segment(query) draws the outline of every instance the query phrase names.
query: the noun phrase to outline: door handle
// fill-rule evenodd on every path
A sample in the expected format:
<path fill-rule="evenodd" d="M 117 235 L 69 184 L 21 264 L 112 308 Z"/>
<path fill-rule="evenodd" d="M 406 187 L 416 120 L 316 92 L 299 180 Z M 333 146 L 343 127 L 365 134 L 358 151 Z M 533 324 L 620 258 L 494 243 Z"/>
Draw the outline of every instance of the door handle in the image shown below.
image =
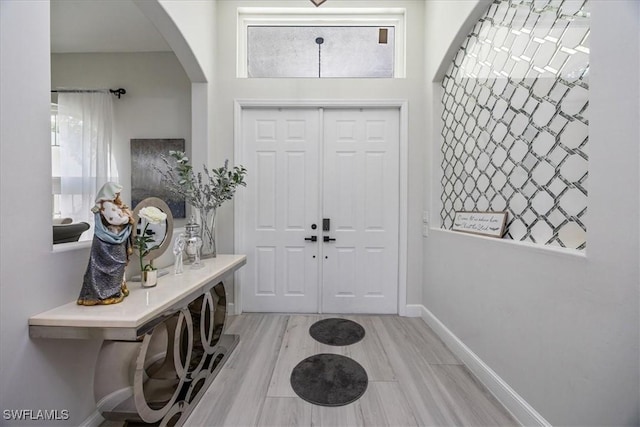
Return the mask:
<path fill-rule="evenodd" d="M 330 236 L 323 236 L 323 242 L 331 242 L 337 240 L 334 238 L 330 238 Z"/>
<path fill-rule="evenodd" d="M 317 242 L 317 236 L 309 236 L 311 237 L 306 237 L 304 240 L 306 241 Z"/>

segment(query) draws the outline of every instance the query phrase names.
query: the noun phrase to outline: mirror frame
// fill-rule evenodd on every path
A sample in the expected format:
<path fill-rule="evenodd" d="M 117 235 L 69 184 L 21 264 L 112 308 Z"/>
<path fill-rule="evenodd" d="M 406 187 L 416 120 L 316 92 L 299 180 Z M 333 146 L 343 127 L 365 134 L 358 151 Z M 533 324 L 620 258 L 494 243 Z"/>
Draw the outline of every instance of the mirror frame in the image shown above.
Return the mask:
<path fill-rule="evenodd" d="M 166 222 L 166 232 L 165 237 L 161 245 L 155 249 L 152 250 L 144 257 L 150 261 L 161 256 L 172 243 L 173 231 L 173 217 L 170 208 L 162 199 L 155 197 L 150 197 L 142 200 L 134 207 L 133 214 L 135 223 L 132 232 L 134 239 L 137 235 L 137 226 L 140 220 L 139 211 L 143 208 L 153 206 L 161 210 L 167 215 Z M 138 253 L 135 249 L 134 252 L 137 256 Z"/>

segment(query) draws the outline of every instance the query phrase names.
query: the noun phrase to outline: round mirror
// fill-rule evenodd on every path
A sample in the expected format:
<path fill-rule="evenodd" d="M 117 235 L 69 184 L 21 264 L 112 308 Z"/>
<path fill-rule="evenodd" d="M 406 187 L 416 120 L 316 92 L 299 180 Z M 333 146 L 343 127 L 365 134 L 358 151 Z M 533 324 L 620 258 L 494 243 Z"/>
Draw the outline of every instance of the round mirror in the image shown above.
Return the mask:
<path fill-rule="evenodd" d="M 146 207 L 153 206 L 160 210 L 166 214 L 166 221 L 156 224 L 149 224 L 146 228 L 146 235 L 152 239 L 150 246 L 154 248 L 145 257 L 146 260 L 152 260 L 162 255 L 165 251 L 172 241 L 173 227 L 173 218 L 169 207 L 163 200 L 155 197 L 150 197 L 143 200 L 136 205 L 133 211 L 134 218 L 136 225 L 133 234 L 134 238 L 144 231 L 145 227 L 139 214 L 140 210 Z M 137 254 L 138 251 L 133 252 Z"/>

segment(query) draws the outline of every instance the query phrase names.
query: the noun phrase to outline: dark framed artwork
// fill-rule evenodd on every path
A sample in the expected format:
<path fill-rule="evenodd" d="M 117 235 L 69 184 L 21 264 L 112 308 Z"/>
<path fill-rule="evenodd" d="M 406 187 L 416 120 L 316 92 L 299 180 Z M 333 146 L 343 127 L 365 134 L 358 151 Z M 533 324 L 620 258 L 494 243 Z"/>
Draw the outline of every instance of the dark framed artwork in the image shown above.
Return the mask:
<path fill-rule="evenodd" d="M 185 199 L 175 195 L 167 190 L 161 179 L 161 175 L 157 172 L 156 167 L 162 169 L 166 167 L 160 156 L 165 156 L 172 165 L 176 161 L 169 157 L 169 151 L 185 151 L 185 139 L 131 139 L 131 163 L 132 207 L 136 206 L 139 202 L 149 197 L 156 197 L 162 199 L 169 207 L 174 218 L 185 218 Z"/>

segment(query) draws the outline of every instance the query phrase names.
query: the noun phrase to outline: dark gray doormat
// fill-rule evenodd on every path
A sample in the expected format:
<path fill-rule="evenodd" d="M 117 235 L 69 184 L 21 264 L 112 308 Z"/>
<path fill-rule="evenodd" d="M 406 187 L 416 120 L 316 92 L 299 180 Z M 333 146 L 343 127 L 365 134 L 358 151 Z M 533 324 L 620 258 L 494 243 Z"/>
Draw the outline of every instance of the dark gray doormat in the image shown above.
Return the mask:
<path fill-rule="evenodd" d="M 360 398 L 366 390 L 368 383 L 367 373 L 361 365 L 352 359 L 345 356 L 333 354 L 319 354 L 307 358 L 302 361 L 293 369 L 290 380 L 293 389 L 298 396 L 310 403 L 323 406 L 339 406 L 346 405 Z"/>
<path fill-rule="evenodd" d="M 331 318 L 317 321 L 310 327 L 309 332 L 313 338 L 321 343 L 336 346 L 344 346 L 356 343 L 364 338 L 365 334 L 364 328 L 356 322 L 350 320 L 338 318 Z"/>

